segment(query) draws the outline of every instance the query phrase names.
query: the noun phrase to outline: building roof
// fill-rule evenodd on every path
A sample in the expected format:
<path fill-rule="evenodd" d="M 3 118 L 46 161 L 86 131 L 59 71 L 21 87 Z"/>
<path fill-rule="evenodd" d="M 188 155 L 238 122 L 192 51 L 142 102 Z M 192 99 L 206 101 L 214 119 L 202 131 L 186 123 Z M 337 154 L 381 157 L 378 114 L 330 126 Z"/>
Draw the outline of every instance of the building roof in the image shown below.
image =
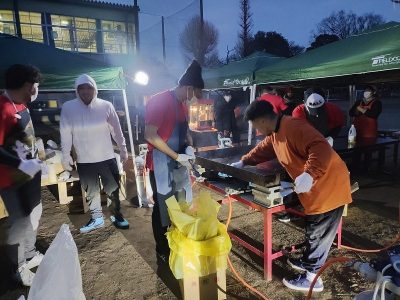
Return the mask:
<path fill-rule="evenodd" d="M 90 2 L 102 4 L 106 4 L 119 6 L 128 7 L 132 7 L 134 6 L 133 2 L 135 2 L 132 0 L 81 0 L 85 2 Z"/>
<path fill-rule="evenodd" d="M 93 6 L 104 7 L 116 8 L 121 9 L 130 8 L 134 8 L 134 0 L 59 0 L 59 2 L 62 2 L 76 4 L 84 4 Z"/>

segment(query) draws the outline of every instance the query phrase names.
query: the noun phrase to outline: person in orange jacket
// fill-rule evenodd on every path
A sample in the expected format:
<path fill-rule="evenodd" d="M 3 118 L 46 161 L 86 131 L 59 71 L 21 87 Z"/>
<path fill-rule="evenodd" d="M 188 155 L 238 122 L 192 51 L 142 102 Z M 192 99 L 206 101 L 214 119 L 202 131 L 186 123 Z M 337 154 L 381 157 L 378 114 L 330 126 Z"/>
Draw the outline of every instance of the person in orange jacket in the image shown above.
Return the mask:
<path fill-rule="evenodd" d="M 342 128 L 345 124 L 344 114 L 338 106 L 332 103 L 326 102 L 324 92 L 321 88 L 315 87 L 307 89 L 304 93 L 304 103 L 296 107 L 293 111 L 292 116 L 296 118 L 306 119 L 311 124 L 326 138 L 331 145 L 333 144 L 333 138 L 337 136 Z"/>
<path fill-rule="evenodd" d="M 306 250 L 301 259 L 288 259 L 288 263 L 293 269 L 305 272 L 294 279 L 283 279 L 284 285 L 293 290 L 308 291 L 312 281 L 315 277 L 317 272 L 325 262 L 334 239 L 343 213 L 344 205 L 352 202 L 350 184 L 349 172 L 345 164 L 339 156 L 330 146 L 323 136 L 311 125 L 307 121 L 286 116 L 278 115 L 274 112 L 271 104 L 264 101 L 254 101 L 246 108 L 245 117 L 253 126 L 267 137 L 247 154 L 242 157 L 240 161 L 231 165 L 240 168 L 246 165 L 255 165 L 276 158 L 294 181 L 295 186 L 294 190 L 298 195 L 300 202 L 304 208 L 306 233 Z M 320 277 L 312 290 L 316 292 L 323 290 L 323 283 Z"/>
<path fill-rule="evenodd" d="M 357 100 L 349 112 L 349 116 L 354 118 L 354 125 L 356 129 L 357 135 L 357 140 L 375 140 L 377 137 L 378 125 L 377 120 L 382 111 L 382 104 L 378 97 L 377 90 L 374 86 L 366 86 L 363 96 L 363 100 Z"/>

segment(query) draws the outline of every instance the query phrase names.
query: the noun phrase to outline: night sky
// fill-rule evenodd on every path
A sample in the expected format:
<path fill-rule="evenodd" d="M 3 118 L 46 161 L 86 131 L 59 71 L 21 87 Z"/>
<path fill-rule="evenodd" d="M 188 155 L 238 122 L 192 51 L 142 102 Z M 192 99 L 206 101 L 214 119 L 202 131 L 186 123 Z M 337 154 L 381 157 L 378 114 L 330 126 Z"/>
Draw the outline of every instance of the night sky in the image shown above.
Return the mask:
<path fill-rule="evenodd" d="M 400 22 L 400 5 L 392 3 L 390 0 L 300 0 L 251 0 L 250 3 L 253 16 L 253 34 L 259 30 L 270 31 L 276 31 L 280 33 L 289 40 L 293 41 L 302 46 L 308 46 L 310 42 L 311 31 L 315 28 L 317 23 L 327 16 L 333 11 L 342 9 L 348 11 L 352 11 L 359 15 L 372 12 L 383 16 L 386 21 L 396 21 Z M 217 28 L 219 32 L 219 41 L 218 48 L 221 56 L 225 56 L 225 51 L 227 44 L 231 49 L 235 46 L 237 39 L 239 16 L 239 0 L 204 0 L 204 18 L 214 24 Z M 193 0 L 138 0 L 139 6 L 144 13 L 150 13 L 168 16 L 190 4 Z M 144 29 L 159 21 L 159 17 L 143 14 L 140 15 L 140 27 Z M 133 1 L 126 0 L 121 2 L 133 3 Z"/>

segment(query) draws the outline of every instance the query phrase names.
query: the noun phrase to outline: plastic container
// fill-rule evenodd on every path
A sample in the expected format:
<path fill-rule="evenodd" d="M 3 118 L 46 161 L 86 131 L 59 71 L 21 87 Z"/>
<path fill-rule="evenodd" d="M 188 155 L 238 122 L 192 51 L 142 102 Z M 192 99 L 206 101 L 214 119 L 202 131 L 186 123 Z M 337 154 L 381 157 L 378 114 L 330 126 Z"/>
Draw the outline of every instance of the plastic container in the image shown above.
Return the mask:
<path fill-rule="evenodd" d="M 349 130 L 348 135 L 348 143 L 349 147 L 353 147 L 355 145 L 356 141 L 356 135 L 357 135 L 355 126 L 353 125 L 355 124 L 352 124 Z"/>

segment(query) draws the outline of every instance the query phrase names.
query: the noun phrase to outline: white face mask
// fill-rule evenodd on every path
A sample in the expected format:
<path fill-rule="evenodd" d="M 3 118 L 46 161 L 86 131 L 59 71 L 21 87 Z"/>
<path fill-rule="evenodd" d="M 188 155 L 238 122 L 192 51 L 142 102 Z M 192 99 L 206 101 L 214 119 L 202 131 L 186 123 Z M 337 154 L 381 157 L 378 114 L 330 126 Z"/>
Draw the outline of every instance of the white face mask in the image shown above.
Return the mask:
<path fill-rule="evenodd" d="M 225 95 L 223 96 L 225 101 L 228 103 L 229 103 L 232 97 L 233 96 L 227 95 Z"/>
<path fill-rule="evenodd" d="M 39 83 L 34 83 L 33 86 L 34 90 L 35 88 L 35 92 L 32 96 L 31 94 L 31 102 L 35 101 L 37 99 L 38 95 L 38 89 Z"/>
<path fill-rule="evenodd" d="M 363 95 L 365 100 L 372 100 L 370 98 L 372 95 L 372 93 L 368 91 L 365 91 Z"/>

